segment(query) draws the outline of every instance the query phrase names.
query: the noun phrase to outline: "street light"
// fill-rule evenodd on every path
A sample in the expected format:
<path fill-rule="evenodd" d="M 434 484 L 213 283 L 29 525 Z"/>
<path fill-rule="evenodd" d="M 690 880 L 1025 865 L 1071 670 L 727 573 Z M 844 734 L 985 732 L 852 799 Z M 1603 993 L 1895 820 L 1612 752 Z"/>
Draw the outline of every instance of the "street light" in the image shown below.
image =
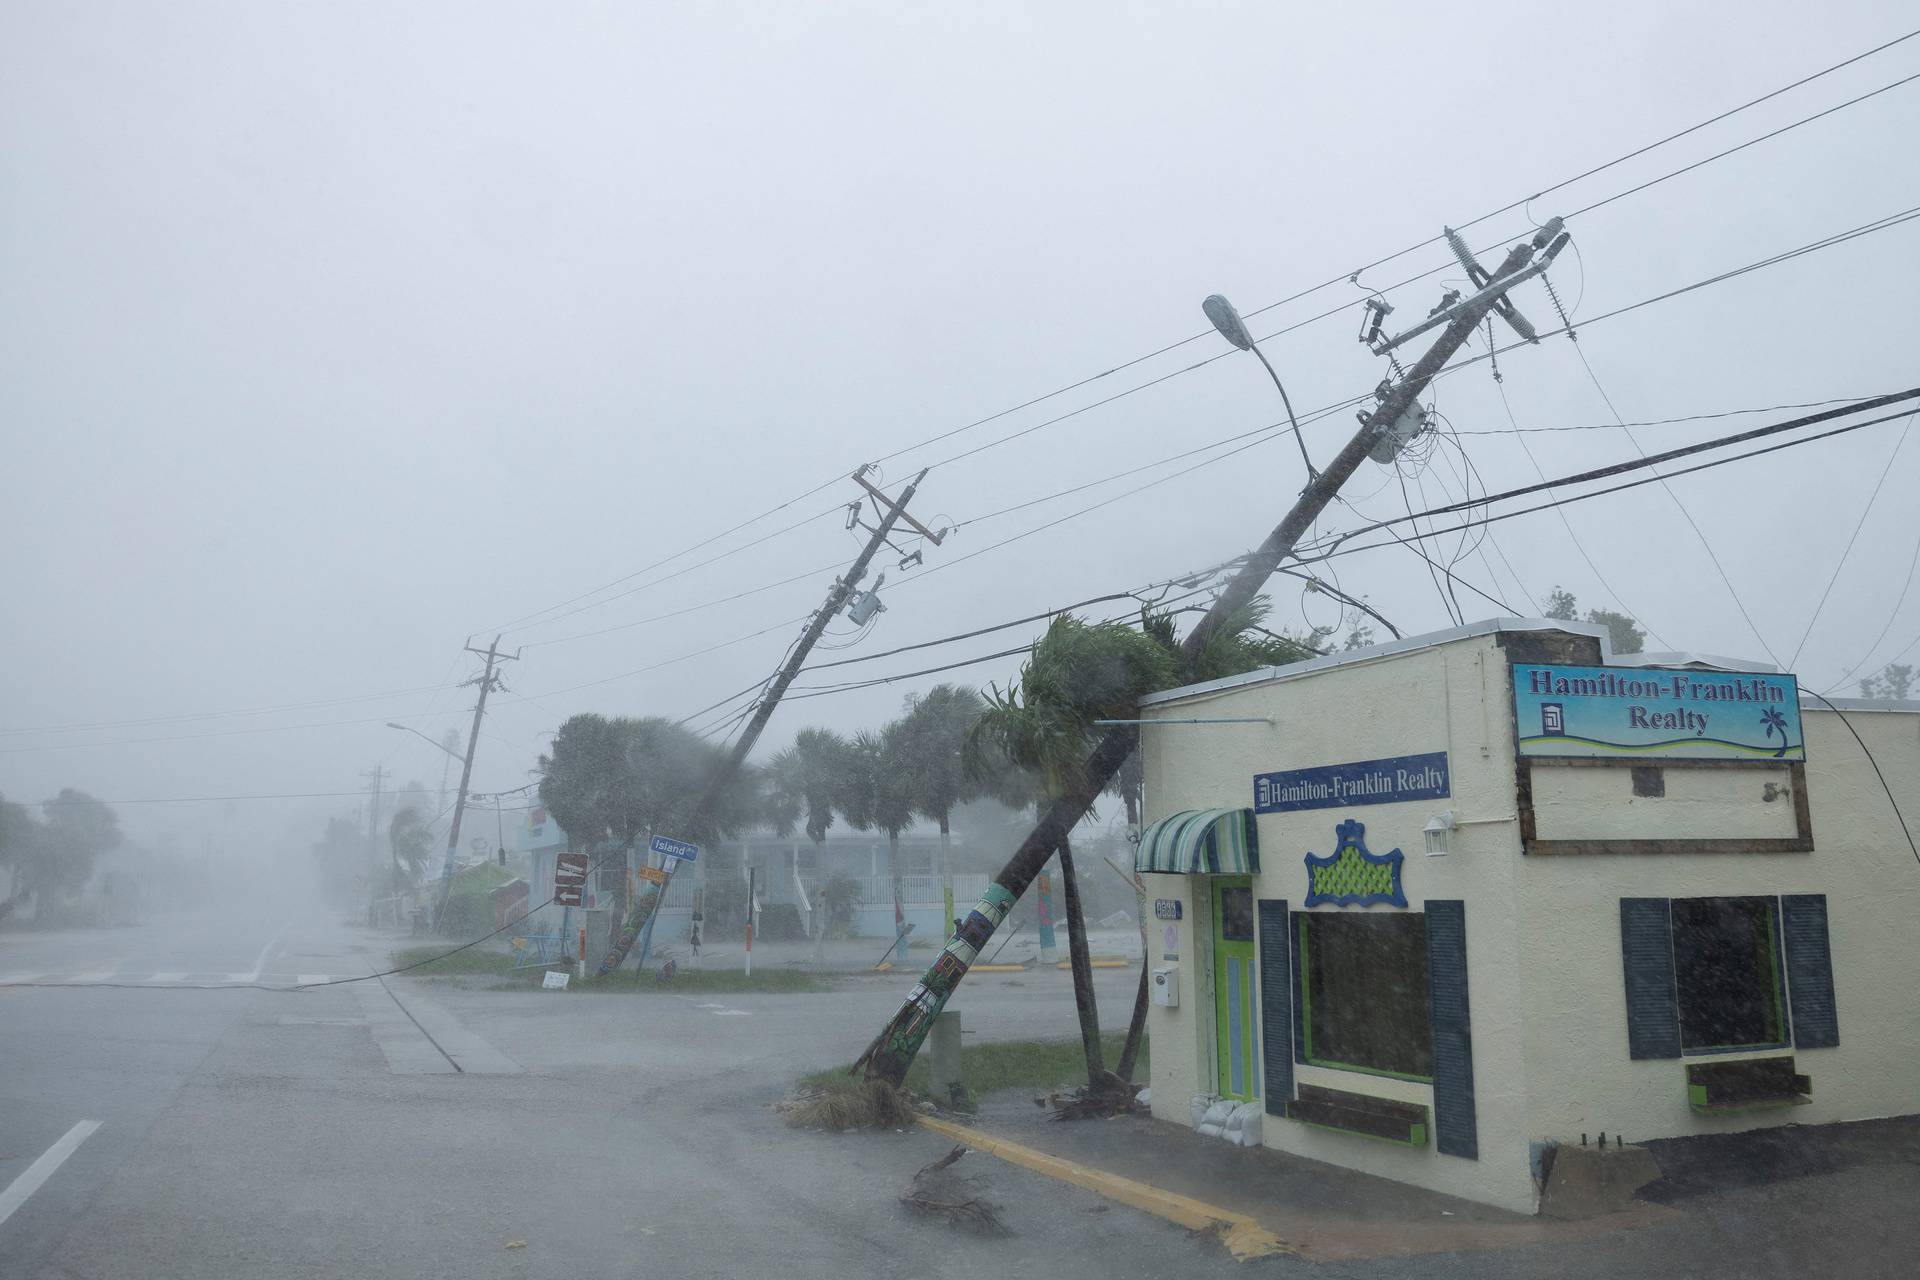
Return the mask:
<path fill-rule="evenodd" d="M 1257 356 L 1271 377 L 1282 398 L 1308 473 L 1310 482 L 1319 476 L 1304 446 L 1303 437 L 1288 396 L 1275 370 L 1253 339 L 1244 322 L 1231 303 L 1224 296 L 1216 294 L 1207 297 L 1203 302 L 1203 310 L 1212 324 L 1228 341 L 1241 350 L 1250 350 Z"/>
<path fill-rule="evenodd" d="M 453 758 L 464 763 L 465 757 L 453 751 L 434 739 L 416 729 L 394 722 L 387 722 L 385 727 L 412 733 Z"/>

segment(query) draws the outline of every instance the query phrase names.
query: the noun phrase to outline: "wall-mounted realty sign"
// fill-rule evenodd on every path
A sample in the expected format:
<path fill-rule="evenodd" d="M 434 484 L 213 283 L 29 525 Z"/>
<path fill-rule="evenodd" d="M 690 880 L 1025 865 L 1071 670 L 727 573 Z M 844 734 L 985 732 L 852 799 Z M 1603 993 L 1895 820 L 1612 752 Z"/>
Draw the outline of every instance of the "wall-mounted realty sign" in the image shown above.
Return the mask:
<path fill-rule="evenodd" d="M 1254 809 L 1257 814 L 1444 798 L 1451 795 L 1447 753 L 1436 752 L 1418 755 L 1371 760 L 1256 775 L 1254 779 Z"/>
<path fill-rule="evenodd" d="M 1653 668 L 1609 668 L 1515 664 L 1513 674 L 1518 753 L 1524 757 L 1736 759 L 1800 761 L 1806 759 L 1795 676 Z"/>

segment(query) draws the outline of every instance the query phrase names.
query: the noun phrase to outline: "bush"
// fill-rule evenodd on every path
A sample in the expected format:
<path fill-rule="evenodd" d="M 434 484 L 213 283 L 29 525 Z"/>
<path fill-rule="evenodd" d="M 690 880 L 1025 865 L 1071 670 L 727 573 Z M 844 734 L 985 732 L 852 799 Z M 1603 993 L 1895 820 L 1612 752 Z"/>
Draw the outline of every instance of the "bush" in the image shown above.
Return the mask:
<path fill-rule="evenodd" d="M 795 904 L 771 904 L 761 912 L 757 932 L 769 942 L 806 941 L 806 932 L 799 909 Z"/>
<path fill-rule="evenodd" d="M 836 937 L 846 937 L 851 928 L 854 914 L 860 904 L 861 888 L 859 882 L 852 877 L 842 874 L 837 874 L 830 877 L 818 891 L 819 902 L 826 912 L 827 932 Z"/>

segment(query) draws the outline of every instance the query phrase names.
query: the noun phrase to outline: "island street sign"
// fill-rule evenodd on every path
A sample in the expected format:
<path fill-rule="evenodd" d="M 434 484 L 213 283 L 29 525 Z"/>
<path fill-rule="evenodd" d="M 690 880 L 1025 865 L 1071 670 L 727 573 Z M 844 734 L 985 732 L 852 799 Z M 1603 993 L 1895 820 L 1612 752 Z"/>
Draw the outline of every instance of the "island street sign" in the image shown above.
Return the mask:
<path fill-rule="evenodd" d="M 655 835 L 650 839 L 649 846 L 651 852 L 667 857 L 676 858 L 687 861 L 696 861 L 700 850 L 697 845 L 663 836 Z"/>
<path fill-rule="evenodd" d="M 565 852 L 556 854 L 553 902 L 566 907 L 582 905 L 582 890 L 587 878 L 588 855 L 584 853 Z"/>
<path fill-rule="evenodd" d="M 1451 794 L 1447 753 L 1432 753 L 1370 760 L 1260 774 L 1254 777 L 1254 812 L 1275 813 L 1327 808 L 1446 798 Z"/>
<path fill-rule="evenodd" d="M 1517 750 L 1521 757 L 1642 759 L 1649 758 L 1804 761 L 1805 754 L 1796 677 L 1787 675 L 1652 668 L 1613 668 L 1518 664 L 1512 666 Z"/>

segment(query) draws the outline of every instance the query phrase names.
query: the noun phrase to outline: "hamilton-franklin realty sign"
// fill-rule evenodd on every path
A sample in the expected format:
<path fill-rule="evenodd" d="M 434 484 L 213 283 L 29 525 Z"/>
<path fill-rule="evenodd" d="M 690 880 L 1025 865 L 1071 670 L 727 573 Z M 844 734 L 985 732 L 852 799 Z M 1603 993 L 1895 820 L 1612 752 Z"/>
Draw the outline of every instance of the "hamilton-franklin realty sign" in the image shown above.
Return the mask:
<path fill-rule="evenodd" d="M 1606 668 L 1517 664 L 1512 667 L 1518 752 L 1523 757 L 1670 758 L 1804 761 L 1805 757 L 1796 677 L 1785 675 L 1650 668 Z"/>
<path fill-rule="evenodd" d="M 1345 763 L 1261 774 L 1254 777 L 1255 813 L 1271 813 L 1443 798 L 1451 795 L 1447 753 L 1435 753 Z"/>

